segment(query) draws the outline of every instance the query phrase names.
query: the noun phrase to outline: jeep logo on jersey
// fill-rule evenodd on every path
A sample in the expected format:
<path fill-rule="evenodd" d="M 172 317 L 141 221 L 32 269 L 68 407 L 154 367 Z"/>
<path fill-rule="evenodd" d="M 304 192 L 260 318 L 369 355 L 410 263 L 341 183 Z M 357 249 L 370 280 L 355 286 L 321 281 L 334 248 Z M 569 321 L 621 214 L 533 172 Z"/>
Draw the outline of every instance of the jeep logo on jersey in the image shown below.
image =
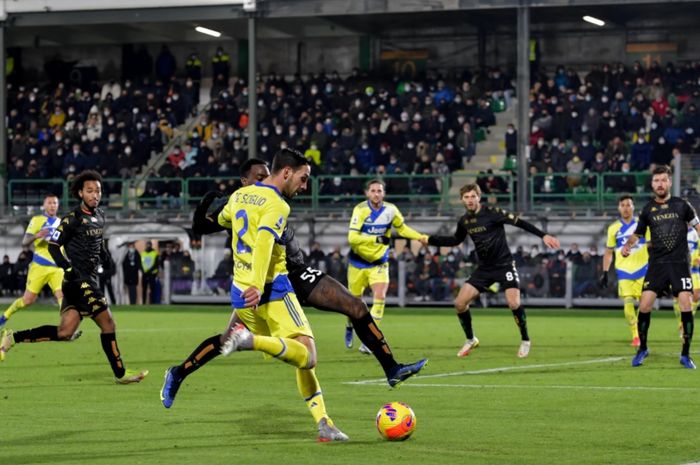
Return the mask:
<path fill-rule="evenodd" d="M 381 227 L 372 226 L 372 227 L 367 228 L 365 232 L 369 234 L 382 234 L 386 233 L 387 229 L 387 226 Z"/>

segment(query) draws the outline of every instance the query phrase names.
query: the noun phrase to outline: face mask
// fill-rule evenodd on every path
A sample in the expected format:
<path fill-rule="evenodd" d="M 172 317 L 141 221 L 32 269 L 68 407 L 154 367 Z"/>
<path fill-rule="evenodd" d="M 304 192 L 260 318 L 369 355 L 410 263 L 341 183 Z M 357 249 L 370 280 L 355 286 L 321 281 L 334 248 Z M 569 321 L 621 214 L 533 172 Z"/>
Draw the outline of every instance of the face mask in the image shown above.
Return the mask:
<path fill-rule="evenodd" d="M 616 122 L 613 120 L 612 120 L 609 122 L 609 126 L 610 128 L 614 128 L 616 126 Z"/>
<path fill-rule="evenodd" d="M 507 131 L 508 134 L 514 134 L 514 132 L 515 132 L 513 128 L 508 128 Z"/>
<path fill-rule="evenodd" d="M 124 150 L 124 153 L 128 155 L 132 153 L 132 151 L 130 147 L 126 147 Z"/>
<path fill-rule="evenodd" d="M 608 98 L 607 96 L 603 96 L 601 99 L 601 100 L 603 103 L 607 103 L 609 99 Z"/>
<path fill-rule="evenodd" d="M 572 118 L 576 118 L 578 117 L 578 113 L 574 111 L 574 112 L 571 113 Z"/>
<path fill-rule="evenodd" d="M 582 144 L 583 147 L 587 147 L 589 144 L 589 142 L 585 141 L 583 141 Z"/>
<path fill-rule="evenodd" d="M 665 144 L 665 140 L 662 136 L 662 138 L 659 138 L 658 142 L 660 143 L 658 144 L 663 144 L 661 145 Z"/>

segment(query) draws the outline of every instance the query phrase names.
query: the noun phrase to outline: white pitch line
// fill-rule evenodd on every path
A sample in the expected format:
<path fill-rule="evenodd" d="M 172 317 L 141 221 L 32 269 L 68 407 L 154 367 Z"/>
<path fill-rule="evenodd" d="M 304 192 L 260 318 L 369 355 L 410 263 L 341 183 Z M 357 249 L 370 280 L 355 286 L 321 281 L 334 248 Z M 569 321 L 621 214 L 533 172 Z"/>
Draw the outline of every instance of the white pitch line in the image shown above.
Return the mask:
<path fill-rule="evenodd" d="M 467 375 L 474 375 L 503 372 L 535 369 L 542 368 L 554 368 L 558 367 L 571 366 L 595 364 L 615 362 L 627 359 L 628 357 L 616 356 L 618 357 L 611 357 L 579 361 L 565 362 L 556 363 L 501 367 L 484 369 L 424 375 L 420 375 L 417 379 L 440 378 Z M 342 384 L 360 385 L 383 384 L 387 381 L 383 379 L 375 379 L 359 381 L 346 382 Z"/>
<path fill-rule="evenodd" d="M 666 387 L 632 386 L 598 386 L 576 385 L 546 385 L 494 384 L 436 384 L 430 383 L 426 384 L 414 383 L 405 383 L 401 387 L 439 387 L 452 388 L 456 387 L 463 388 L 505 388 L 510 389 L 514 388 L 529 389 L 589 390 L 614 391 L 654 391 L 695 392 L 700 391 L 700 388 Z"/>

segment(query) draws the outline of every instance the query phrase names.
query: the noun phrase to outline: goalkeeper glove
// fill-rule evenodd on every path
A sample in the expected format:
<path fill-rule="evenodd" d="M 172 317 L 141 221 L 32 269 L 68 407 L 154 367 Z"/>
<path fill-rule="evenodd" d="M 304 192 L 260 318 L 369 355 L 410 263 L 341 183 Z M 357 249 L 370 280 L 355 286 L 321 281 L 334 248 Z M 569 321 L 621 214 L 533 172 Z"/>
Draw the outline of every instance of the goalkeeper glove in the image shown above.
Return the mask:
<path fill-rule="evenodd" d="M 599 280 L 599 283 L 598 283 L 601 288 L 606 289 L 608 286 L 608 271 L 604 271 L 602 275 Z"/>

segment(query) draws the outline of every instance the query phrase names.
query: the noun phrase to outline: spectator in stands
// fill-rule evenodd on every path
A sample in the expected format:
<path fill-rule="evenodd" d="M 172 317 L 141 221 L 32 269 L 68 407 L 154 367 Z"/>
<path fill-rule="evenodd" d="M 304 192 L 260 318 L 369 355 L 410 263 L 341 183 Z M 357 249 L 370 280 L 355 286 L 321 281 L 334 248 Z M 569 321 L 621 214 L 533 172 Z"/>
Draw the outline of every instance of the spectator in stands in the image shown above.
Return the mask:
<path fill-rule="evenodd" d="M 595 295 L 597 292 L 597 276 L 595 264 L 592 260 L 590 252 L 584 252 L 580 262 L 574 267 L 574 288 L 573 293 L 574 297 L 578 297 Z"/>
<path fill-rule="evenodd" d="M 548 271 L 550 287 L 550 295 L 553 297 L 564 297 L 566 290 L 566 257 L 563 251 L 559 250 L 555 258 L 549 261 L 548 267 Z"/>
<path fill-rule="evenodd" d="M 169 83 L 174 76 L 176 69 L 176 60 L 174 56 L 170 51 L 167 45 L 163 45 L 160 53 L 156 59 L 155 66 L 155 71 L 157 78 L 161 80 L 165 83 Z"/>
<path fill-rule="evenodd" d="M 630 159 L 630 163 L 632 171 L 647 171 L 651 162 L 652 149 L 653 149 L 652 145 L 648 143 L 644 134 L 638 133 L 636 143 L 634 143 L 631 149 Z"/>
<path fill-rule="evenodd" d="M 15 281 L 14 270 L 13 264 L 11 263 L 8 255 L 4 255 L 2 264 L 0 264 L 0 289 L 1 295 L 6 296 L 11 296 L 15 292 L 15 288 L 14 281 Z"/>
<path fill-rule="evenodd" d="M 329 275 L 337 280 L 342 283 L 346 283 L 347 279 L 347 270 L 346 265 L 340 252 L 340 248 L 336 247 L 331 254 L 327 257 L 327 263 L 326 268 Z M 390 270 L 392 269 L 390 266 Z"/>
<path fill-rule="evenodd" d="M 217 266 L 214 275 L 207 279 L 207 284 L 212 291 L 220 295 L 227 295 L 230 289 L 231 279 L 233 267 L 233 261 L 230 249 L 227 248 L 224 252 L 224 257 Z"/>
<path fill-rule="evenodd" d="M 582 259 L 582 255 L 579 249 L 579 245 L 576 243 L 572 243 L 570 249 L 566 254 L 566 259 L 570 261 L 570 262 L 574 264 L 578 264 L 580 263 Z"/>
<path fill-rule="evenodd" d="M 139 252 L 136 250 L 134 242 L 127 242 L 127 251 L 124 257 L 122 264 L 123 279 L 124 285 L 127 289 L 128 301 L 128 305 L 135 305 L 138 303 L 137 298 L 137 287 L 139 283 L 139 277 L 142 270 L 141 258 Z"/>
<path fill-rule="evenodd" d="M 434 259 L 433 255 L 428 252 L 425 255 L 417 257 L 418 262 L 415 273 L 415 282 L 417 294 L 416 301 L 439 301 L 444 299 L 446 287 L 442 279 L 441 273 L 437 263 Z"/>
<path fill-rule="evenodd" d="M 308 257 L 308 261 L 309 265 L 315 268 L 325 272 L 326 270 L 326 256 L 321 248 L 321 244 L 317 242 L 313 242 Z"/>
<path fill-rule="evenodd" d="M 189 251 L 185 250 L 180 254 L 174 253 L 171 260 L 172 278 L 172 291 L 176 294 L 183 294 L 187 295 L 191 294 L 195 270 L 196 268 L 194 260 L 192 259 Z"/>
<path fill-rule="evenodd" d="M 224 51 L 222 47 L 218 46 L 216 51 L 211 61 L 212 65 L 212 73 L 215 78 L 221 80 L 226 83 L 228 87 L 230 68 L 230 55 Z"/>

